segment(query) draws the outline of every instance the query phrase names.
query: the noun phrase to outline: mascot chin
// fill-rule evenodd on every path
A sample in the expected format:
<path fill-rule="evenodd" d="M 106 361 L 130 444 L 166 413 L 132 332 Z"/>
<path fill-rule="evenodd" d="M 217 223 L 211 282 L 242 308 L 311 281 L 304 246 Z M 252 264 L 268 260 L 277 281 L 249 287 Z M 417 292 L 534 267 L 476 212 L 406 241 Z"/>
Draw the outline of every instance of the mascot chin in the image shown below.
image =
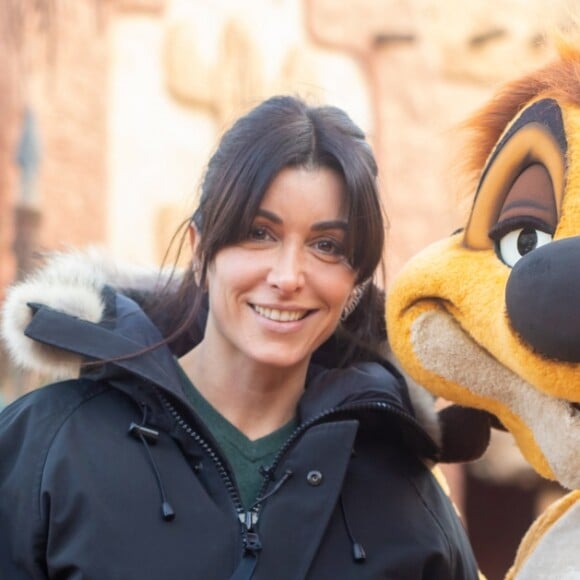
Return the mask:
<path fill-rule="evenodd" d="M 507 578 L 580 579 L 580 39 L 559 38 L 559 58 L 545 67 L 508 84 L 468 122 L 473 138 L 466 150 L 468 169 L 478 176 L 470 215 L 463 230 L 426 248 L 406 264 L 392 287 L 387 300 L 387 325 L 391 348 L 405 371 L 415 380 L 436 395 L 462 406 L 491 413 L 512 435 L 527 461 L 542 477 L 557 481 L 571 492 L 543 513 L 525 535 Z"/>

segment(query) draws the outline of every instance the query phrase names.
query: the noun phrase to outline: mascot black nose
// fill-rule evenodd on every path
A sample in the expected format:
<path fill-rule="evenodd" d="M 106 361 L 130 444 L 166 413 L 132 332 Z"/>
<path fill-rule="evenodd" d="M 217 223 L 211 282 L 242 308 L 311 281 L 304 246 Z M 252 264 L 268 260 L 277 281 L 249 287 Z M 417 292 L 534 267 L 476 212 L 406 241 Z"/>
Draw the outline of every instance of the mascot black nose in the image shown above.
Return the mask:
<path fill-rule="evenodd" d="M 509 277 L 506 289 L 506 300 L 507 312 L 513 328 L 535 351 L 547 357 L 570 362 L 580 362 L 580 237 L 572 237 L 549 243 L 525 255 L 515 264 Z"/>

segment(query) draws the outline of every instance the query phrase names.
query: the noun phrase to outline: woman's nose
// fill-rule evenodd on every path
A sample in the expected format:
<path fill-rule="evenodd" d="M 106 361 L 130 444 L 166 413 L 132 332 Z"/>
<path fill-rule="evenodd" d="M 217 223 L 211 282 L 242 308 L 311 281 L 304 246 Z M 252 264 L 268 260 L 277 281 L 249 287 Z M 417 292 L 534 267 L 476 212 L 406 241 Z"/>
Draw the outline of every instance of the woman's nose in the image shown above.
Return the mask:
<path fill-rule="evenodd" d="M 294 292 L 303 287 L 305 282 L 304 261 L 303 253 L 301 249 L 293 247 L 282 247 L 276 252 L 268 274 L 268 283 L 285 293 L 289 293 Z"/>

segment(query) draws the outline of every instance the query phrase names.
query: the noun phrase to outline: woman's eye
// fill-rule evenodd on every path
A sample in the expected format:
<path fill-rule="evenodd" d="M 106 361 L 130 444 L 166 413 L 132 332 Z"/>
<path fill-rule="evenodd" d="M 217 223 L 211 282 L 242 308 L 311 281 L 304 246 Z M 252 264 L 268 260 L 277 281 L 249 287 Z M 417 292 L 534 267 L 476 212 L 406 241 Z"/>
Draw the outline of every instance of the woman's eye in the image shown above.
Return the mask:
<path fill-rule="evenodd" d="M 328 239 L 323 239 L 315 241 L 313 245 L 316 250 L 320 253 L 329 258 L 340 259 L 345 256 L 345 251 L 343 246 L 338 242 L 334 240 Z"/>
<path fill-rule="evenodd" d="M 258 241 L 267 240 L 271 238 L 267 228 L 262 226 L 252 226 L 248 237 L 250 240 L 254 240 Z"/>
<path fill-rule="evenodd" d="M 510 267 L 513 267 L 523 256 L 540 247 L 551 242 L 553 238 L 552 235 L 532 226 L 527 226 L 510 231 L 496 240 L 496 251 L 503 262 Z"/>

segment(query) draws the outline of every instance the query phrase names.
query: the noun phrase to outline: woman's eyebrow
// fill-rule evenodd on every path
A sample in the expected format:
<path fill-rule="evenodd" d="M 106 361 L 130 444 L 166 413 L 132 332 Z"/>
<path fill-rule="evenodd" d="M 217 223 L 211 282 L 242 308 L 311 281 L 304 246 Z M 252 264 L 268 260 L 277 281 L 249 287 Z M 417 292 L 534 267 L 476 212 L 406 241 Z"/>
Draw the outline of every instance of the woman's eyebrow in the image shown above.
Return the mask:
<path fill-rule="evenodd" d="M 318 222 L 311 226 L 311 230 L 315 231 L 319 231 L 333 229 L 347 230 L 348 225 L 345 220 L 330 220 L 326 221 Z M 256 213 L 256 217 L 262 217 L 276 224 L 282 224 L 283 222 L 282 218 L 270 211 L 263 209 L 259 209 Z"/>
<path fill-rule="evenodd" d="M 328 221 L 318 222 L 312 225 L 311 228 L 312 230 L 317 231 L 333 229 L 338 229 L 346 231 L 348 226 L 347 222 L 343 220 L 330 220 Z"/>
<path fill-rule="evenodd" d="M 346 230 L 348 227 L 348 223 L 344 220 L 326 220 L 328 221 L 318 222 L 312 225 L 310 229 L 315 231 L 326 230 Z M 280 216 L 266 209 L 259 209 L 256 213 L 256 217 L 262 217 L 276 224 L 280 224 L 284 222 Z"/>
<path fill-rule="evenodd" d="M 267 210 L 262 209 L 258 209 L 256 213 L 256 216 L 263 217 L 274 223 L 278 224 L 282 224 L 283 220 L 277 215 Z"/>

